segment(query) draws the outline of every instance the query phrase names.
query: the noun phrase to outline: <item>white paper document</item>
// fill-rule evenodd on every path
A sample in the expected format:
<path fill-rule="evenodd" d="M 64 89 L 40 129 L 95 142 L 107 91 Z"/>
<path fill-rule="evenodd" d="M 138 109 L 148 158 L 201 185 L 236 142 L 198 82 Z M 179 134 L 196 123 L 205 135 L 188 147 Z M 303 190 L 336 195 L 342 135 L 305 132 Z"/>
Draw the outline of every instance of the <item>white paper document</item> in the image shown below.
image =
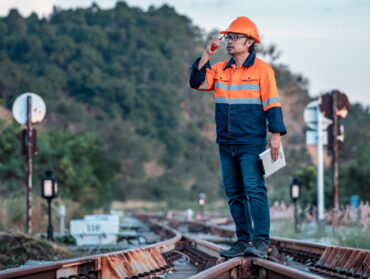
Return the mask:
<path fill-rule="evenodd" d="M 264 173 L 264 178 L 266 178 L 280 169 L 285 166 L 286 166 L 286 162 L 283 149 L 281 144 L 280 143 L 280 147 L 278 159 L 275 161 L 272 160 L 271 148 L 268 149 L 260 154 L 259 155 L 260 160 Z"/>

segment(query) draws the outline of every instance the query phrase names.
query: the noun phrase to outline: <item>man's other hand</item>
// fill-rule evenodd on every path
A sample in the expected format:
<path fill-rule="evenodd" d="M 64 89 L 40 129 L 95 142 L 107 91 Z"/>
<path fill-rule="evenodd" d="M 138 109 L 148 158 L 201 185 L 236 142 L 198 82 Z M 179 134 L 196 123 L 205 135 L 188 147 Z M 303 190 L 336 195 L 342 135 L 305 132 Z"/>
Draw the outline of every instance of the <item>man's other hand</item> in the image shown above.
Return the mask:
<path fill-rule="evenodd" d="M 270 142 L 271 152 L 272 158 L 274 161 L 278 159 L 280 147 L 280 133 L 272 133 L 271 135 Z"/>

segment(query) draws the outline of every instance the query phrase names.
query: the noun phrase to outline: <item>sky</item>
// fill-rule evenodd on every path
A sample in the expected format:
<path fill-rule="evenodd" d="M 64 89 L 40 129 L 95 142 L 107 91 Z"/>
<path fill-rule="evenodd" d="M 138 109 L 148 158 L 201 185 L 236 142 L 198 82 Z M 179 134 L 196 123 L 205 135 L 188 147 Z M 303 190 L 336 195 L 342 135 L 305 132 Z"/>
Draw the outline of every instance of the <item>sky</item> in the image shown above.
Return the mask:
<path fill-rule="evenodd" d="M 366 106 L 370 106 L 370 0 L 312 0 L 308 1 L 286 0 L 222 0 L 126 0 L 129 6 L 139 7 L 146 11 L 149 6 L 158 7 L 165 3 L 174 8 L 179 14 L 187 16 L 194 24 L 206 31 L 226 29 L 231 22 L 239 16 L 247 16 L 255 22 L 260 32 L 261 40 L 264 45 L 275 44 L 281 53 L 280 57 L 277 62 L 288 65 L 291 71 L 297 74 L 301 74 L 309 80 L 309 91 L 311 96 L 315 97 L 335 89 L 339 90 L 347 95 L 351 103 L 359 102 Z M 42 16 L 48 16 L 54 5 L 63 8 L 89 7 L 93 0 L 0 0 L 0 16 L 6 16 L 10 8 L 16 8 L 23 16 L 27 16 L 33 11 Z M 102 8 L 110 8 L 115 5 L 116 0 L 94 0 Z"/>

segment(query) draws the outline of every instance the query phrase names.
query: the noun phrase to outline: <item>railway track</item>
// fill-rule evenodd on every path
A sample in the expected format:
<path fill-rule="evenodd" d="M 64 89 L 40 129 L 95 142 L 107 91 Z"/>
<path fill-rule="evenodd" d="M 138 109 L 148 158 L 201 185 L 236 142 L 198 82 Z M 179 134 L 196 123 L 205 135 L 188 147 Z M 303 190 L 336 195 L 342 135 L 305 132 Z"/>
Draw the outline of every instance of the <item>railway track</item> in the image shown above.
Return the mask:
<path fill-rule="evenodd" d="M 283 277 L 271 274 L 260 278 L 356 278 L 370 278 L 370 251 L 368 250 L 329 246 L 321 244 L 296 240 L 272 237 L 269 247 L 269 254 L 268 261 L 259 259 L 255 259 L 249 260 L 243 259 L 245 265 L 247 261 L 252 270 L 257 266 L 266 271 L 266 274 L 271 273 L 273 269 L 280 270 L 286 275 Z M 234 236 L 234 230 L 226 227 L 199 222 L 189 222 L 188 227 L 188 231 L 193 235 L 200 232 L 204 235 L 217 235 L 226 242 L 230 242 L 235 241 Z M 170 226 L 175 227 L 183 225 L 175 221 L 168 221 Z M 287 276 L 293 270 L 304 272 L 301 275 L 293 273 L 293 277 Z M 287 270 L 283 272 L 284 268 L 288 268 Z M 246 278 L 254 278 L 252 276 Z M 304 277 L 306 276 L 314 276 L 312 277 Z"/>
<path fill-rule="evenodd" d="M 318 278 L 370 278 L 370 251 L 366 250 L 335 247 L 280 238 L 272 238 L 271 240 L 268 259 L 248 258 L 241 257 L 230 259 L 220 258 L 219 253 L 223 246 L 198 238 L 194 232 L 215 235 L 220 239 L 232 241 L 234 234 L 232 230 L 218 226 L 201 223 L 190 223 L 167 221 L 167 224 L 155 222 L 156 230 L 165 239 L 158 243 L 139 248 L 50 263 L 37 266 L 19 268 L 0 271 L 0 279 L 16 278 L 23 279 L 101 279 L 126 278 L 130 279 L 141 278 L 165 278 L 172 279 L 187 278 L 198 279 L 223 278 L 227 279 L 258 278 L 290 278 L 295 279 Z M 188 226 L 189 233 L 181 233 L 175 229 L 180 226 Z"/>

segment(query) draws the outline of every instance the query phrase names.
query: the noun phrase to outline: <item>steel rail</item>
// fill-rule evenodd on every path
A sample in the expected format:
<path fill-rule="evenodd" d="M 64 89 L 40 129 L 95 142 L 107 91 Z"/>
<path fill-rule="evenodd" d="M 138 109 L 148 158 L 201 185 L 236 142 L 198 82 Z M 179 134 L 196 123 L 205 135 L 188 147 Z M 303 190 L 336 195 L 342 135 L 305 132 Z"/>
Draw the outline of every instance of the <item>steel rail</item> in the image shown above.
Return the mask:
<path fill-rule="evenodd" d="M 137 263 L 131 273 L 133 273 L 145 270 L 145 266 L 146 262 L 142 265 L 140 257 L 144 257 L 142 260 L 148 262 L 151 267 L 159 273 L 172 269 L 167 264 L 161 255 L 161 254 L 174 249 L 176 244 L 181 240 L 182 236 L 179 232 L 163 224 L 155 223 L 155 224 L 173 235 L 171 239 L 137 249 L 132 249 L 78 258 L 47 263 L 40 265 L 15 268 L 0 271 L 0 279 L 19 278 L 31 279 L 68 278 L 68 276 L 82 274 L 87 274 L 86 278 L 91 275 L 91 278 L 98 276 L 94 275 L 102 272 L 100 271 L 105 268 L 111 271 L 110 273 L 117 273 L 112 262 L 122 261 L 126 261 L 130 263 Z M 153 258 L 149 258 L 144 254 L 149 254 L 153 256 Z M 131 268 L 127 265 L 127 269 Z M 103 275 L 101 278 L 105 278 Z"/>
<path fill-rule="evenodd" d="M 279 242 L 289 246 L 303 248 L 301 247 L 306 247 L 309 249 L 319 253 L 323 252 L 327 246 L 323 244 L 298 240 L 284 238 L 278 237 L 271 237 L 271 241 L 278 243 Z M 190 224 L 203 227 L 208 231 L 219 234 L 221 236 L 231 236 L 235 235 L 235 231 L 233 229 L 224 227 L 219 225 L 209 224 L 200 222 L 196 222 L 193 221 L 188 223 Z"/>
<path fill-rule="evenodd" d="M 235 258 L 227 260 L 218 256 L 222 247 L 216 244 L 187 235 L 183 235 L 177 231 L 162 223 L 156 223 L 167 235 L 171 234 L 171 238 L 161 242 L 136 249 L 131 249 L 50 263 L 39 266 L 27 267 L 0 271 L 0 279 L 34 279 L 66 279 L 79 278 L 83 279 L 156 278 L 175 269 L 174 263 L 182 257 L 186 257 L 195 267 L 192 272 L 198 274 L 192 275 L 187 271 L 183 274 L 177 274 L 174 278 L 208 279 L 216 278 L 223 279 L 247 278 L 292 279 L 345 278 L 369 278 L 370 268 L 370 251 L 361 249 L 352 249 L 340 247 L 327 246 L 320 244 L 281 238 L 271 238 L 271 246 L 285 255 L 290 255 L 304 260 L 311 259 L 310 271 L 306 267 L 304 272 L 288 266 L 263 259 L 253 258 Z M 205 227 L 210 232 L 231 235 L 232 230 L 217 226 L 217 230 L 212 229 L 212 225 L 201 223 L 192 223 L 193 226 Z"/>
<path fill-rule="evenodd" d="M 100 263 L 98 259 L 94 256 L 87 256 L 74 259 L 66 260 L 59 261 L 51 263 L 46 263 L 41 265 L 35 266 L 23 267 L 7 269 L 7 270 L 0 271 L 0 279 L 17 278 L 41 278 L 39 279 L 48 278 L 54 278 L 57 271 L 67 268 L 71 270 L 76 268 L 76 272 L 71 273 L 77 273 L 78 268 L 79 273 L 83 273 L 86 266 L 90 270 L 96 270 L 100 268 Z M 33 276 L 39 276 L 37 277 L 31 277 Z"/>
<path fill-rule="evenodd" d="M 279 245 L 281 247 L 288 247 L 293 249 L 302 250 L 310 252 L 319 254 L 321 255 L 325 250 L 328 246 L 328 245 L 323 244 L 314 242 L 310 242 L 292 239 L 283 238 L 277 237 L 271 237 L 271 238 L 270 242 L 275 245 Z"/>
<path fill-rule="evenodd" d="M 159 249 L 161 253 L 166 252 L 170 250 L 174 249 L 176 243 L 182 238 L 182 234 L 180 233 L 176 230 L 170 227 L 163 223 L 157 222 L 152 222 L 152 224 L 159 226 L 165 230 L 174 234 L 174 237 L 170 239 L 157 243 L 155 243 L 147 246 L 145 247 L 149 249 L 151 248 L 155 248 Z"/>
<path fill-rule="evenodd" d="M 309 273 L 305 272 L 289 267 L 269 261 L 260 259 L 253 259 L 253 266 L 257 266 L 261 268 L 262 268 L 262 273 L 266 273 L 264 277 L 269 278 L 281 278 L 281 275 L 284 275 L 284 278 L 299 279 L 315 279 L 324 278 L 321 276 L 319 276 L 313 273 Z M 261 269 L 260 272 L 261 274 Z"/>
<path fill-rule="evenodd" d="M 311 242 L 275 237 L 271 237 L 270 246 L 270 261 L 254 261 L 253 266 L 263 265 L 264 267 L 269 266 L 273 268 L 281 267 L 287 271 L 290 270 L 294 274 L 291 276 L 299 276 L 300 272 L 304 276 L 317 276 L 307 278 L 323 278 L 318 276 L 322 276 L 334 278 L 370 278 L 370 250 L 360 249 L 327 245 Z M 190 229 L 195 226 L 199 227 L 194 231 L 199 232 L 199 228 L 205 228 L 204 232 L 209 233 L 209 232 L 216 233 L 221 236 L 230 236 L 234 231 L 229 228 L 225 228 L 216 225 L 197 222 L 190 222 Z M 295 260 L 289 262 L 290 268 L 285 265 L 289 257 Z M 299 271 L 309 269 L 310 273 Z M 284 274 L 288 276 L 289 272 Z M 306 277 L 296 277 L 299 278 L 304 278 Z M 273 263 L 278 262 L 279 264 Z"/>
<path fill-rule="evenodd" d="M 164 241 L 139 248 L 101 254 L 54 262 L 36 266 L 24 267 L 0 271 L 0 279 L 13 279 L 17 278 L 22 279 L 60 279 L 79 278 L 84 279 L 97 278 L 101 279 L 124 278 L 152 278 L 167 272 L 174 270 L 173 262 L 177 260 L 183 255 L 187 256 L 194 265 L 198 271 L 205 269 L 217 264 L 221 247 L 213 243 L 184 236 L 177 231 L 169 227 L 162 223 L 153 223 L 159 226 L 168 233 L 172 234 L 172 238 Z"/>
<path fill-rule="evenodd" d="M 286 269 L 298 272 L 298 274 L 294 273 L 294 276 L 299 276 L 299 271 L 306 276 L 322 276 L 334 278 L 370 278 L 370 250 L 356 249 L 344 247 L 332 246 L 311 242 L 275 237 L 271 237 L 270 248 L 270 261 L 265 264 L 265 267 L 269 263 L 277 262 Z M 194 233 L 200 233 L 199 228 L 203 228 L 203 233 L 210 233 L 219 235 L 231 241 L 235 233 L 233 229 L 227 228 L 217 225 L 193 221 L 188 223 L 190 232 L 192 229 Z M 175 227 L 184 224 L 180 221 L 166 220 Z M 288 261 L 288 257 L 295 260 L 288 263 L 291 267 L 284 266 Z M 299 270 L 304 270 L 308 271 L 308 268 L 310 273 L 306 273 Z M 197 238 L 193 234 L 192 237 Z M 218 266 L 217 268 L 223 268 Z"/>
<path fill-rule="evenodd" d="M 271 237 L 270 241 L 271 245 L 277 245 L 280 247 L 284 247 L 306 252 L 313 253 L 320 255 L 324 252 L 328 245 L 313 242 L 309 242 L 298 240 L 290 239 L 278 237 Z M 233 229 L 227 228 L 217 225 L 209 224 L 198 222 L 189 222 L 191 225 L 205 228 L 206 232 L 212 232 L 213 234 L 217 234 L 221 236 L 231 236 L 235 235 L 235 231 Z"/>
<path fill-rule="evenodd" d="M 195 244 L 195 248 L 217 258 L 220 258 L 220 254 L 219 254 L 222 249 L 222 247 L 218 245 L 211 242 L 200 239 L 195 238 L 191 236 L 185 235 L 184 234 L 184 239 L 185 239 Z"/>
<path fill-rule="evenodd" d="M 241 267 L 242 266 L 246 264 L 247 259 L 238 257 L 239 258 L 234 258 L 227 261 L 219 264 L 212 268 L 203 271 L 189 278 L 194 279 L 209 279 L 214 278 L 223 279 L 236 278 L 237 274 Z"/>
<path fill-rule="evenodd" d="M 323 277 L 310 273 L 303 272 L 280 264 L 277 264 L 267 260 L 251 258 L 242 258 L 234 258 L 207 270 L 201 272 L 189 278 L 190 279 L 207 279 L 216 278 L 220 279 L 243 278 L 267 278 L 272 279 L 276 278 L 297 279 L 318 279 Z"/>

